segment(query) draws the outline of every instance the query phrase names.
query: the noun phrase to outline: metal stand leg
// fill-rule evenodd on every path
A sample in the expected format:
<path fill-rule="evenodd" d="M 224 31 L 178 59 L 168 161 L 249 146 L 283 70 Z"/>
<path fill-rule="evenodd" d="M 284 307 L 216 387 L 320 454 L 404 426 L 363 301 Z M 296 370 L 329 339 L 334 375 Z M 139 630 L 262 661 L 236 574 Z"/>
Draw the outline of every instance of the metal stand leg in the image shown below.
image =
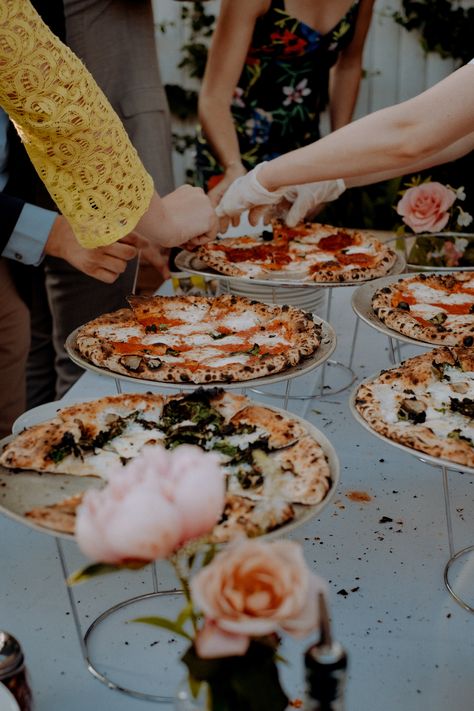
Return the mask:
<path fill-rule="evenodd" d="M 451 510 L 451 506 L 449 490 L 448 469 L 443 466 L 442 469 L 445 510 L 448 535 L 448 544 L 450 557 L 444 569 L 444 582 L 448 591 L 455 601 L 464 609 L 470 612 L 474 612 L 474 607 L 461 598 L 455 591 L 449 579 L 449 574 L 451 566 L 462 557 L 474 552 L 474 545 L 469 546 L 455 553 Z"/>
<path fill-rule="evenodd" d="M 162 591 L 158 591 L 158 578 L 155 564 L 151 567 L 153 586 L 153 592 L 140 595 L 126 600 L 110 607 L 97 617 L 90 625 L 85 633 L 83 633 L 75 597 L 71 588 L 66 582 L 70 574 L 68 570 L 61 539 L 55 538 L 61 569 L 66 585 L 66 589 L 75 628 L 82 655 L 88 671 L 97 679 L 109 688 L 139 699 L 152 701 L 156 703 L 169 705 L 174 703 L 174 696 L 151 693 L 130 687 L 120 682 L 114 680 L 105 672 L 98 669 L 96 664 L 91 657 L 90 646 L 93 636 L 98 633 L 101 624 L 107 621 L 115 614 L 124 609 L 148 600 L 181 596 L 183 592 L 177 589 Z M 117 674 L 120 669 L 116 667 L 111 670 Z M 176 687 L 180 681 L 176 680 Z M 132 611 L 129 616 L 134 616 Z M 117 624 L 123 624 L 122 620 Z"/>

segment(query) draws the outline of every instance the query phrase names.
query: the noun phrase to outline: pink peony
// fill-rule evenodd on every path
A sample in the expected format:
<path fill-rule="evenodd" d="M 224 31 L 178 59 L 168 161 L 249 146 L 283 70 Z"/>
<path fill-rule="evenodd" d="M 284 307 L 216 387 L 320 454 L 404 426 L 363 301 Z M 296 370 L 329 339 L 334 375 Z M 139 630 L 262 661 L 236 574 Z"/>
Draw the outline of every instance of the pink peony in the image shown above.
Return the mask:
<path fill-rule="evenodd" d="M 216 556 L 210 564 L 197 573 L 191 582 L 191 592 L 194 604 L 205 614 L 206 624 L 196 637 L 196 648 L 199 655 L 207 658 L 221 656 L 228 648 L 233 648 L 228 638 L 228 634 L 236 636 L 234 654 L 244 654 L 252 636 L 268 635 L 281 629 L 295 636 L 303 636 L 318 628 L 318 591 L 325 591 L 326 586 L 322 580 L 310 572 L 305 563 L 300 546 L 296 542 L 280 541 L 269 543 L 253 539 L 235 543 Z M 246 646 L 242 645 L 242 635 L 247 637 Z"/>
<path fill-rule="evenodd" d="M 402 216 L 404 222 L 416 233 L 442 231 L 447 224 L 450 216 L 449 211 L 456 199 L 456 192 L 437 182 L 428 182 L 409 188 L 404 194 L 397 206 L 397 213 Z"/>
<path fill-rule="evenodd" d="M 215 454 L 204 452 L 195 446 L 183 445 L 172 451 L 156 446 L 145 448 L 139 456 L 124 467 L 111 473 L 109 482 L 103 490 L 91 490 L 86 493 L 78 512 L 76 526 L 76 538 L 81 549 L 92 560 L 109 563 L 118 563 L 130 560 L 142 560 L 149 561 L 159 558 L 165 558 L 188 540 L 208 533 L 219 520 L 224 506 L 225 488 L 224 476 Z"/>

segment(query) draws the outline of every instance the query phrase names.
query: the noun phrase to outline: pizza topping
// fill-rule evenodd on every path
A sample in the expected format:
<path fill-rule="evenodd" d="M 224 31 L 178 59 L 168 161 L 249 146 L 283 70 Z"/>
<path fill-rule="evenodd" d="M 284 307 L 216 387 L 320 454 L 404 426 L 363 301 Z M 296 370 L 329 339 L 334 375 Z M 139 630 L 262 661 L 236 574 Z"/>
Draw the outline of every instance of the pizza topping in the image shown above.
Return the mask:
<path fill-rule="evenodd" d="M 365 237 L 357 231 L 339 230 L 326 225 L 312 224 L 299 225 L 292 230 L 278 221 L 273 222 L 273 235 L 261 235 L 252 238 L 248 237 L 228 238 L 201 246 L 197 251 L 197 256 L 211 267 L 224 274 L 245 276 L 252 278 L 274 272 L 288 273 L 294 279 L 296 275 L 303 280 L 320 281 L 330 281 L 361 280 L 384 275 L 395 262 L 396 256 L 393 251 L 372 237 Z"/>
<path fill-rule="evenodd" d="M 474 400 L 468 398 L 464 398 L 460 400 L 456 398 L 450 398 L 450 409 L 454 412 L 458 412 L 463 415 L 470 418 L 474 418 Z"/>
<path fill-rule="evenodd" d="M 409 399 L 405 399 L 401 401 L 400 408 L 397 414 L 399 420 L 409 420 L 416 423 L 421 423 L 426 421 L 426 405 L 414 397 Z"/>

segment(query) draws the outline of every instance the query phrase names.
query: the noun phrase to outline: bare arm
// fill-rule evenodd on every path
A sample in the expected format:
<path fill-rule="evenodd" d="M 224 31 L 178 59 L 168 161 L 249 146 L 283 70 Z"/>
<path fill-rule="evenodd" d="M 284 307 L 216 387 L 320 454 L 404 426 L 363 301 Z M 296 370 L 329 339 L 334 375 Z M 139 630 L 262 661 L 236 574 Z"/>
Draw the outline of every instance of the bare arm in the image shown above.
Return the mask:
<path fill-rule="evenodd" d="M 345 179 L 393 170 L 399 175 L 408 167 L 419 162 L 433 160 L 436 154 L 472 133 L 474 121 L 474 65 L 467 65 L 416 97 L 400 104 L 378 111 L 350 124 L 310 145 L 289 153 L 263 165 L 259 173 L 259 180 L 266 189 L 273 190 L 285 185 L 332 179 L 341 177 Z"/>
<path fill-rule="evenodd" d="M 242 70 L 257 18 L 261 14 L 267 9 L 267 0 L 257 2 L 253 0 L 222 0 L 220 12 L 210 48 L 198 104 L 199 119 L 206 137 L 216 158 L 224 169 L 224 180 L 215 190 L 210 192 L 210 197 L 216 203 L 227 186 L 237 177 L 247 172 L 242 165 L 238 140 L 231 112 L 231 105 L 233 94 Z M 216 191 L 219 195 L 216 199 Z"/>
<path fill-rule="evenodd" d="M 403 173 L 406 174 L 421 171 L 443 163 L 450 162 L 462 157 L 474 149 L 474 131 L 456 142 L 424 159 L 405 166 Z M 400 170 L 391 169 L 380 173 L 375 173 L 347 178 L 345 181 L 347 188 L 367 185 L 400 176 Z"/>
<path fill-rule="evenodd" d="M 362 70 L 362 58 L 364 46 L 372 16 L 374 0 L 361 0 L 354 37 L 347 48 L 341 54 L 336 64 L 331 71 L 330 82 L 330 117 L 332 130 L 337 130 L 351 121 L 359 90 Z"/>

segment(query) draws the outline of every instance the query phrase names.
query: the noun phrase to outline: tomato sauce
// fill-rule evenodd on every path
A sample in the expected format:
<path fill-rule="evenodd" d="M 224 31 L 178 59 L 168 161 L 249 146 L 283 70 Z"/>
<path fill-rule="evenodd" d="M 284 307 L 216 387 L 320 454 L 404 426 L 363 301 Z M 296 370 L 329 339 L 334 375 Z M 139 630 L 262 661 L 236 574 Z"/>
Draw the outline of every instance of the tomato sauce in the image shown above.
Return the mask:
<path fill-rule="evenodd" d="M 354 240 L 353 236 L 343 232 L 336 232 L 338 233 L 321 238 L 318 243 L 318 247 L 326 251 L 337 251 L 341 249 L 345 248 L 354 244 Z"/>

